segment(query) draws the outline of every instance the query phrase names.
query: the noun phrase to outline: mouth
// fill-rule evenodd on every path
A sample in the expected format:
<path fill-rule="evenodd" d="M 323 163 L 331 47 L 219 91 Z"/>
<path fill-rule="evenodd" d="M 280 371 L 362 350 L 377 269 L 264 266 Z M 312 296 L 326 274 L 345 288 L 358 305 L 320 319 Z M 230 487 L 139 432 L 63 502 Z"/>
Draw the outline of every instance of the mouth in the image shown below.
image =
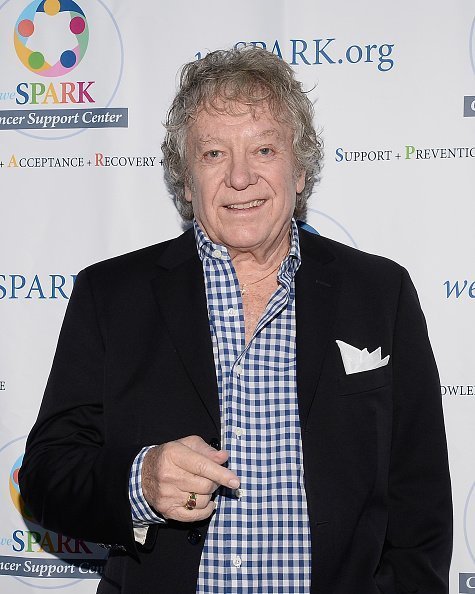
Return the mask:
<path fill-rule="evenodd" d="M 231 204 L 226 206 L 227 209 L 242 210 L 246 210 L 251 209 L 257 207 L 261 205 L 266 201 L 262 199 L 258 199 L 250 202 L 237 204 Z"/>

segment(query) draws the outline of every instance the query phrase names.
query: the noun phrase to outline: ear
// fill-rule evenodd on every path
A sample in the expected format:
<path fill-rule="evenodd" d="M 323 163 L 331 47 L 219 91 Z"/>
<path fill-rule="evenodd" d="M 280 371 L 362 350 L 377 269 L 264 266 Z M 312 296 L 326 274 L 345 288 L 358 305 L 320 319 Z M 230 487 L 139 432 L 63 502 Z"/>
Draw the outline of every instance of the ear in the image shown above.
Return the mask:
<path fill-rule="evenodd" d="M 188 183 L 185 182 L 184 190 L 184 194 L 185 200 L 191 203 L 192 201 L 192 193 Z"/>
<path fill-rule="evenodd" d="M 296 180 L 296 193 L 299 194 L 302 192 L 305 186 L 305 177 L 306 173 L 303 169 L 299 174 Z"/>

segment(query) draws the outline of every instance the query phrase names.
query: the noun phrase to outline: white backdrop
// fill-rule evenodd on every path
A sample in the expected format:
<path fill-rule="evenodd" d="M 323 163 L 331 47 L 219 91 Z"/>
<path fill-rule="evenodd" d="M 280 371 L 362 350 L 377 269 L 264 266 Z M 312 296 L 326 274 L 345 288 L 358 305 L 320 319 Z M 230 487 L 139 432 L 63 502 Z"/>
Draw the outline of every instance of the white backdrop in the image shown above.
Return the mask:
<path fill-rule="evenodd" d="M 345 3 L 310 0 L 259 2 L 242 0 L 235 5 L 214 0 L 165 3 L 100 0 L 0 1 L 0 399 L 0 592 L 16 594 L 58 589 L 73 593 L 93 593 L 97 585 L 96 562 L 103 554 L 97 547 L 50 533 L 40 528 L 21 507 L 16 480 L 27 434 L 36 417 L 75 273 L 91 263 L 178 235 L 182 225 L 162 180 L 160 147 L 166 110 L 174 93 L 178 67 L 211 49 L 226 48 L 240 42 L 256 42 L 291 62 L 316 104 L 316 121 L 326 144 L 322 180 L 310 201 L 308 222 L 323 234 L 363 250 L 391 257 L 408 268 L 419 291 L 440 371 L 449 446 L 455 510 L 455 539 L 450 594 L 475 591 L 475 398 L 474 339 L 475 306 L 474 233 L 475 211 L 475 5 L 472 0 L 401 0 L 397 3 L 372 0 Z M 61 564 L 60 558 L 76 559 L 73 566 Z"/>

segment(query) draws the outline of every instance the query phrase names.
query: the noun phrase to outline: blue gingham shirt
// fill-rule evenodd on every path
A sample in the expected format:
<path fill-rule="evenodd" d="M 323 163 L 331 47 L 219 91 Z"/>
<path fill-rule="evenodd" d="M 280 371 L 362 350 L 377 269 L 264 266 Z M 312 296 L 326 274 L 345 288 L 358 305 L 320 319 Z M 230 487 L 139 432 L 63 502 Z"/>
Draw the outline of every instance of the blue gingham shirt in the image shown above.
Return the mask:
<path fill-rule="evenodd" d="M 304 485 L 303 460 L 297 397 L 296 366 L 295 274 L 301 262 L 297 226 L 292 220 L 290 249 L 278 272 L 278 287 L 272 296 L 250 342 L 246 346 L 243 304 L 237 276 L 226 248 L 211 242 L 195 221 L 194 228 L 199 256 L 202 261 L 220 403 L 223 448 L 229 452 L 229 467 L 240 477 L 241 485 L 236 491 L 221 487 L 216 497 L 217 509 L 211 520 L 201 559 L 196 594 L 309 594 L 311 582 L 311 554 L 310 531 Z M 144 447 L 132 467 L 130 489 L 134 527 L 160 521 L 145 501 L 140 486 L 140 467 L 145 451 Z"/>

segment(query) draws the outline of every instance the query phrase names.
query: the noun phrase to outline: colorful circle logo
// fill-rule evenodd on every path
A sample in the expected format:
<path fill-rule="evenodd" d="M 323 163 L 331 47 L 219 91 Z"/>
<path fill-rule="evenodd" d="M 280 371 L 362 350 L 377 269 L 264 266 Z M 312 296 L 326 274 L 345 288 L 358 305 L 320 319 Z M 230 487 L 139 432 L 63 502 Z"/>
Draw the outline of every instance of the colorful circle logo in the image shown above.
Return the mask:
<path fill-rule="evenodd" d="M 61 76 L 71 71 L 80 63 L 86 52 L 89 38 L 89 32 L 86 17 L 81 8 L 72 0 L 35 0 L 26 7 L 20 15 L 15 25 L 14 36 L 14 43 L 17 54 L 23 65 L 33 72 L 45 77 L 56 77 Z M 49 64 L 41 51 L 31 49 L 27 46 L 35 34 L 35 18 L 38 13 L 43 13 L 49 17 L 53 18 L 59 14 L 69 12 L 70 16 L 69 25 L 70 32 L 75 36 L 77 44 L 73 47 L 65 48 L 54 64 Z"/>
<path fill-rule="evenodd" d="M 13 466 L 10 472 L 9 483 L 10 495 L 14 505 L 19 513 L 21 514 L 24 519 L 31 522 L 35 522 L 34 518 L 31 513 L 26 506 L 21 495 L 19 486 L 18 477 L 19 472 L 23 459 L 23 453 L 16 461 Z"/>

